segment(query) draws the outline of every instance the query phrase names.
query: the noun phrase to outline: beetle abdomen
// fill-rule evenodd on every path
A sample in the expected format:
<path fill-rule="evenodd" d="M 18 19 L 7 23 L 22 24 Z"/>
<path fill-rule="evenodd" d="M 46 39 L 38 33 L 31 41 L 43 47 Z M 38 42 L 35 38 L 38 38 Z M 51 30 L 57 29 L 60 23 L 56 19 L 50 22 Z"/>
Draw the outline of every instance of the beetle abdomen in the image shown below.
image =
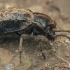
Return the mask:
<path fill-rule="evenodd" d="M 27 26 L 26 25 L 25 21 L 24 23 L 22 19 L 21 21 L 19 20 L 8 20 L 6 21 L 1 21 L 0 24 L 0 34 L 9 33 L 22 30 L 23 29 L 25 28 L 23 27 L 22 29 L 22 26 Z"/>
<path fill-rule="evenodd" d="M 28 21 L 31 17 L 30 13 L 28 12 L 26 11 L 28 10 L 20 9 L 6 9 L 8 10 L 1 11 L 0 14 L 0 34 L 11 33 L 12 32 L 19 31 L 26 28 L 29 24 Z"/>

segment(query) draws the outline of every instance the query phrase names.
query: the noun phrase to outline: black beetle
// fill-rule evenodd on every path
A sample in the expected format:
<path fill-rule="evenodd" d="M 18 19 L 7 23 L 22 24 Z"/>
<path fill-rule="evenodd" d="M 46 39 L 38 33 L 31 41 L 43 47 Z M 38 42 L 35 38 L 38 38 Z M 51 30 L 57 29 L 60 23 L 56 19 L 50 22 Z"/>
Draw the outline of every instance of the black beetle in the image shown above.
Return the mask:
<path fill-rule="evenodd" d="M 58 35 L 55 35 L 55 32 L 62 32 L 60 31 L 65 32 L 70 32 L 68 29 L 68 31 L 66 30 L 55 30 L 56 26 L 56 22 L 52 20 L 49 16 L 46 15 L 41 13 L 33 12 L 32 11 L 27 9 L 28 10 L 23 9 L 19 9 L 13 8 L 14 9 L 9 8 L 11 9 L 7 9 L 0 12 L 0 35 L 13 34 L 14 33 L 19 36 L 20 36 L 19 53 L 20 51 L 20 63 L 21 61 L 22 46 L 23 38 L 23 34 L 30 35 L 33 33 L 33 36 L 41 35 L 46 36 L 47 39 L 53 41 L 54 41 L 55 37 L 60 36 L 65 36 L 69 38 L 70 40 L 70 37 L 69 37 L 65 35 L 60 35 L 62 34 Z"/>

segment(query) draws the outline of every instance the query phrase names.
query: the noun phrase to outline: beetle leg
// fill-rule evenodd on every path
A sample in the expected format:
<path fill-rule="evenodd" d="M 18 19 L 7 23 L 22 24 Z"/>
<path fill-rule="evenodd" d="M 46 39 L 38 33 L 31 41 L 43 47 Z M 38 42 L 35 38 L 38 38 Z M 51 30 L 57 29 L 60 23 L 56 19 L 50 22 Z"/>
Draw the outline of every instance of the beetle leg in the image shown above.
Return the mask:
<path fill-rule="evenodd" d="M 43 29 L 42 29 L 36 24 L 34 24 L 33 29 L 33 35 L 37 36 L 38 35 L 44 35 L 44 33 Z M 42 41 L 41 42 L 42 38 L 40 37 L 41 38 L 37 37 L 38 40 L 39 38 L 39 41 L 40 51 L 42 55 L 44 60 L 46 59 L 44 52 L 43 53 Z"/>
<path fill-rule="evenodd" d="M 24 37 L 25 39 L 29 38 L 29 35 L 25 34 L 22 34 L 20 38 L 19 47 L 20 58 L 19 56 L 20 60 L 20 63 L 22 63 L 21 56 L 23 51 L 22 46 Z"/>
<path fill-rule="evenodd" d="M 40 39 L 39 42 L 40 51 L 42 55 L 44 60 L 46 59 L 46 57 L 43 51 L 42 42 Z"/>
<path fill-rule="evenodd" d="M 22 51 L 22 46 L 23 40 L 22 35 L 20 38 L 19 47 L 20 59 L 20 63 L 22 63 L 21 57 Z"/>

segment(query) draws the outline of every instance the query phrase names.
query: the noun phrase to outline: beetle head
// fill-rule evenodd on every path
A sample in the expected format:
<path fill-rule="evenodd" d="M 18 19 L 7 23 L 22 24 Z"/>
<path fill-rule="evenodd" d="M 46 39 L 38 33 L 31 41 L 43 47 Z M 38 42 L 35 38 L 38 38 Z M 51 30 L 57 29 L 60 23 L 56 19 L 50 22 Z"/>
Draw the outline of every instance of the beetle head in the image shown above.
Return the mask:
<path fill-rule="evenodd" d="M 54 38 L 55 32 L 54 31 L 49 29 L 50 30 L 46 30 L 45 36 L 46 36 L 48 40 L 54 41 L 55 37 Z"/>
<path fill-rule="evenodd" d="M 49 29 L 47 29 L 45 35 L 49 40 L 54 41 L 55 39 L 56 38 L 60 36 L 64 37 L 68 37 L 66 38 L 70 39 L 70 37 L 64 34 L 59 34 L 55 35 L 56 32 L 70 32 L 70 30 L 58 30 L 54 29 L 56 28 L 56 22 L 52 20 L 51 19 L 49 25 L 48 23 Z"/>
<path fill-rule="evenodd" d="M 48 25 L 48 28 L 46 30 L 45 35 L 48 39 L 49 40 L 54 41 L 55 37 L 54 38 L 55 33 L 54 29 L 56 28 L 56 22 L 52 20 L 51 19 Z"/>

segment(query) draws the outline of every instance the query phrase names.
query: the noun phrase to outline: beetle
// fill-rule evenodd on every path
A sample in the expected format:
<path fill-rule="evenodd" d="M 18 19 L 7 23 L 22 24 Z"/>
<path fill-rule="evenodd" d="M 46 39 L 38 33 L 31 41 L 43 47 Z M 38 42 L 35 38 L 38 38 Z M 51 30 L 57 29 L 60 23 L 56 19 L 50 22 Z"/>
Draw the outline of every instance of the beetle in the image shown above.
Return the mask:
<path fill-rule="evenodd" d="M 55 39 L 55 37 L 60 36 L 64 36 L 70 39 L 70 37 L 67 37 L 69 36 L 58 34 L 60 35 L 55 35 L 55 32 L 70 32 L 70 30 L 58 30 L 54 29 L 56 28 L 56 22 L 54 21 L 48 16 L 42 13 L 34 12 L 30 11 L 32 10 L 26 9 L 20 9 L 14 8 L 11 8 L 4 10 L 0 12 L 0 35 L 17 34 L 16 35 L 20 36 L 19 48 L 20 58 L 20 64 L 22 61 L 21 60 L 22 46 L 23 38 L 23 34 L 26 34 L 28 36 L 32 34 L 34 36 L 41 35 L 45 36 L 48 40 L 54 41 Z M 44 57 L 45 58 L 44 54 L 42 54 Z"/>

